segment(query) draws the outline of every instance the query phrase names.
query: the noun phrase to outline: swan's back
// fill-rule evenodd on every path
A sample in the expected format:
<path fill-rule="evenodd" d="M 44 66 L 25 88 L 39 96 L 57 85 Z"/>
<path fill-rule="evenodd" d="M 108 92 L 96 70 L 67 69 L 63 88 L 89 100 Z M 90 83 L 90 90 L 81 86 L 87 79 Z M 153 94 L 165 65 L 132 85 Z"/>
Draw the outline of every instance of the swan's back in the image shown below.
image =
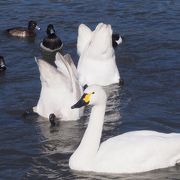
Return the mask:
<path fill-rule="evenodd" d="M 100 148 L 96 157 L 95 164 L 96 164 L 95 171 L 102 172 L 126 173 L 140 172 L 147 171 L 154 169 L 165 168 L 165 167 L 174 166 L 175 164 L 180 162 L 180 134 L 173 133 L 169 134 L 166 134 L 153 131 L 135 131 L 133 132 L 129 132 L 109 139 L 101 144 Z"/>

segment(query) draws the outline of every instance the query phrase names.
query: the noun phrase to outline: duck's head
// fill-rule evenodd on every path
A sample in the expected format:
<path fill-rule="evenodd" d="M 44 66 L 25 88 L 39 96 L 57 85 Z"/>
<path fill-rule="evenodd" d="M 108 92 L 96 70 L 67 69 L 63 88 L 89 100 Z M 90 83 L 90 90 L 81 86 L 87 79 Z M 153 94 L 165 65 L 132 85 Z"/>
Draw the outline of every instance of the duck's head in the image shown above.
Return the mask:
<path fill-rule="evenodd" d="M 28 30 L 32 30 L 30 31 L 36 30 L 34 29 L 40 30 L 40 28 L 41 27 L 37 26 L 37 22 L 36 21 L 32 21 L 32 20 L 28 22 Z"/>
<path fill-rule="evenodd" d="M 55 34 L 55 30 L 53 25 L 51 24 L 50 23 L 47 27 L 47 30 L 46 31 L 48 35 L 52 35 Z"/>
<path fill-rule="evenodd" d="M 112 44 L 113 48 L 115 48 L 122 43 L 123 39 L 118 33 L 113 33 L 112 36 Z"/>
<path fill-rule="evenodd" d="M 105 92 L 101 86 L 95 85 L 90 85 L 92 86 L 88 86 L 84 91 L 84 94 L 83 95 L 78 102 L 71 107 L 72 109 L 77 108 L 78 108 L 88 105 L 105 105 L 106 103 L 107 97 Z"/>
<path fill-rule="evenodd" d="M 0 56 L 0 71 L 5 71 L 6 69 L 6 65 L 4 59 L 4 57 L 2 56 Z"/>

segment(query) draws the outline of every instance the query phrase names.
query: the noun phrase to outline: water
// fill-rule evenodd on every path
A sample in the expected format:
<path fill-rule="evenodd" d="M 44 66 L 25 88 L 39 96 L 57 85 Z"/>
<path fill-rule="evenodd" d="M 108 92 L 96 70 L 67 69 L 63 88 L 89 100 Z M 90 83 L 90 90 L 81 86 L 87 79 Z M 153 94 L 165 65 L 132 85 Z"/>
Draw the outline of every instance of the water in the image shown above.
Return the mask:
<path fill-rule="evenodd" d="M 34 116 L 24 119 L 21 115 L 26 108 L 36 105 L 40 91 L 40 84 L 38 68 L 34 60 L 34 56 L 41 56 L 39 45 L 45 34 L 46 26 L 50 23 L 54 24 L 57 33 L 61 38 L 64 43 L 64 52 L 70 53 L 77 64 L 78 58 L 76 51 L 76 46 L 77 30 L 80 23 L 84 23 L 94 29 L 99 22 L 111 23 L 114 32 L 118 32 L 124 36 L 125 40 L 124 44 L 116 50 L 117 63 L 122 77 L 125 81 L 125 87 L 111 86 L 106 89 L 109 96 L 106 113 L 103 135 L 103 140 L 108 138 L 128 131 L 144 129 L 155 130 L 162 132 L 173 132 L 180 133 L 180 63 L 179 59 L 180 55 L 180 25 L 179 21 L 180 13 L 180 1 L 171 0 L 147 1 L 130 0 L 122 1 L 105 1 L 101 0 L 97 1 L 50 0 L 38 1 L 17 1 L 8 0 L 0 2 L 1 17 L 0 20 L 0 52 L 5 58 L 8 68 L 5 74 L 0 74 L 0 179 L 95 179 L 149 180 L 180 179 L 180 166 L 173 167 L 144 173 L 132 174 L 104 174 L 76 172 L 69 169 L 68 164 L 69 157 L 73 153 L 80 141 L 87 125 L 89 114 L 89 109 L 87 109 L 84 116 L 79 121 L 73 122 L 61 122 L 58 127 L 51 128 L 49 122 L 40 117 Z M 16 26 L 25 26 L 30 19 L 36 20 L 41 28 L 35 39 L 31 41 L 7 37 L 2 30 Z"/>

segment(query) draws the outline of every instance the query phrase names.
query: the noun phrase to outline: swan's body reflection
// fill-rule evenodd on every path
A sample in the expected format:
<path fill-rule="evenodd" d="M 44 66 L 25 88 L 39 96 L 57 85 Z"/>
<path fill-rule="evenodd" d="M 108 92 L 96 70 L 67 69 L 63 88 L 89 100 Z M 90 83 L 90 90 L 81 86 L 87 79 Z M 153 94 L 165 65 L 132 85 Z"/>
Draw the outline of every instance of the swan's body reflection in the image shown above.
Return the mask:
<path fill-rule="evenodd" d="M 53 154 L 57 152 L 60 153 L 69 153 L 73 152 L 74 149 L 78 143 L 80 138 L 81 138 L 84 128 L 84 122 L 86 121 L 82 120 L 82 119 L 75 122 L 73 121 L 67 122 L 63 121 L 59 122 L 58 123 L 55 127 L 51 127 L 48 121 L 47 121 L 44 123 L 43 124 L 42 117 L 39 117 L 38 120 L 40 123 L 39 125 L 41 137 L 42 141 L 41 140 L 43 153 Z"/>
<path fill-rule="evenodd" d="M 29 173 L 32 175 L 37 173 L 37 172 L 50 174 L 54 177 L 59 177 L 59 168 L 61 168 L 61 171 L 67 171 L 69 174 L 69 167 L 68 163 L 70 155 L 73 153 L 78 146 L 81 140 L 85 130 L 87 126 L 90 113 L 90 108 L 86 107 L 84 114 L 80 120 L 76 121 L 68 121 L 70 122 L 59 121 L 58 125 L 54 127 L 51 127 L 49 121 L 39 116 L 36 121 L 37 125 L 36 127 L 39 138 L 39 144 L 41 152 L 40 156 L 34 158 L 34 162 L 33 167 Z M 119 126 L 120 126 L 121 122 L 120 110 L 122 105 L 120 104 L 121 98 L 121 88 L 117 85 L 113 85 L 104 88 L 108 96 L 106 111 L 105 121 L 102 139 L 106 139 L 115 134 L 114 129 Z M 77 178 L 77 173 L 72 171 L 70 175 L 72 179 L 73 173 Z"/>
<path fill-rule="evenodd" d="M 90 110 L 90 108 L 86 108 L 86 109 L 82 118 L 76 122 L 70 121 L 71 122 L 59 121 L 56 127 L 50 127 L 50 123 L 46 120 L 44 123 L 44 118 L 39 116 L 38 119 L 39 126 L 42 141 L 43 151 L 47 153 L 56 153 L 54 152 L 63 153 L 72 153 L 79 143 L 81 139 L 85 129 L 88 123 L 87 121 L 89 116 Z M 120 104 L 120 89 L 118 85 L 114 85 L 116 86 L 108 86 L 104 88 L 108 96 L 108 99 L 106 111 L 106 116 L 104 130 L 105 132 L 113 130 L 114 127 L 119 125 L 120 121 L 120 110 L 119 112 Z"/>

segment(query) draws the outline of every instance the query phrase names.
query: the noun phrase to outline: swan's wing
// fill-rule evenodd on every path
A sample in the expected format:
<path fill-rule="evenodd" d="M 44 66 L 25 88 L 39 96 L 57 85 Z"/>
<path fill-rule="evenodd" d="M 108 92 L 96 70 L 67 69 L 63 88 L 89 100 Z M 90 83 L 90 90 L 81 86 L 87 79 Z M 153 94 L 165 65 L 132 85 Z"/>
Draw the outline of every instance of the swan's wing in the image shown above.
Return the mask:
<path fill-rule="evenodd" d="M 77 52 L 79 56 L 80 56 L 89 44 L 91 40 L 92 34 L 92 32 L 89 27 L 88 27 L 84 24 L 80 24 L 78 30 L 77 45 Z"/>
<path fill-rule="evenodd" d="M 40 74 L 40 78 L 42 86 L 51 87 L 61 87 L 65 85 L 66 87 L 69 86 L 70 86 L 69 80 L 67 78 L 64 74 L 56 69 L 56 68 L 45 61 L 44 60 L 35 58 L 36 61 L 38 65 Z"/>
<path fill-rule="evenodd" d="M 76 67 L 72 59 L 70 54 L 66 54 L 65 56 L 64 54 L 64 59 L 67 61 L 71 68 L 73 72 L 75 78 L 78 79 L 78 75 Z"/>
<path fill-rule="evenodd" d="M 67 54 L 63 56 L 65 57 L 64 58 L 68 63 L 70 67 L 69 68 L 71 72 L 72 70 L 71 76 L 73 87 L 73 92 L 74 92 L 76 97 L 79 98 L 80 98 L 83 92 L 82 88 L 79 83 L 78 79 L 78 75 L 76 67 L 70 55 L 71 54 Z"/>
<path fill-rule="evenodd" d="M 70 55 L 68 55 L 68 54 L 63 57 L 58 51 L 56 54 L 56 60 L 55 62 L 57 65 L 57 61 L 56 63 L 57 59 L 58 61 L 62 61 L 62 63 L 64 66 L 63 68 L 65 69 L 66 67 L 66 71 L 63 70 L 63 73 L 66 72 L 65 74 L 69 80 L 71 85 L 71 90 L 72 88 L 73 93 L 79 97 L 81 96 L 78 96 L 80 92 L 81 94 L 80 88 L 81 90 L 79 83 L 77 79 L 77 75 L 76 68 Z M 60 67 L 58 65 L 58 70 L 62 71 L 61 70 Z"/>
<path fill-rule="evenodd" d="M 69 70 L 68 72 L 66 61 L 65 61 L 63 56 L 59 53 L 56 53 L 55 59 L 55 63 L 57 67 L 58 71 L 65 75 L 68 79 L 69 77 Z"/>

